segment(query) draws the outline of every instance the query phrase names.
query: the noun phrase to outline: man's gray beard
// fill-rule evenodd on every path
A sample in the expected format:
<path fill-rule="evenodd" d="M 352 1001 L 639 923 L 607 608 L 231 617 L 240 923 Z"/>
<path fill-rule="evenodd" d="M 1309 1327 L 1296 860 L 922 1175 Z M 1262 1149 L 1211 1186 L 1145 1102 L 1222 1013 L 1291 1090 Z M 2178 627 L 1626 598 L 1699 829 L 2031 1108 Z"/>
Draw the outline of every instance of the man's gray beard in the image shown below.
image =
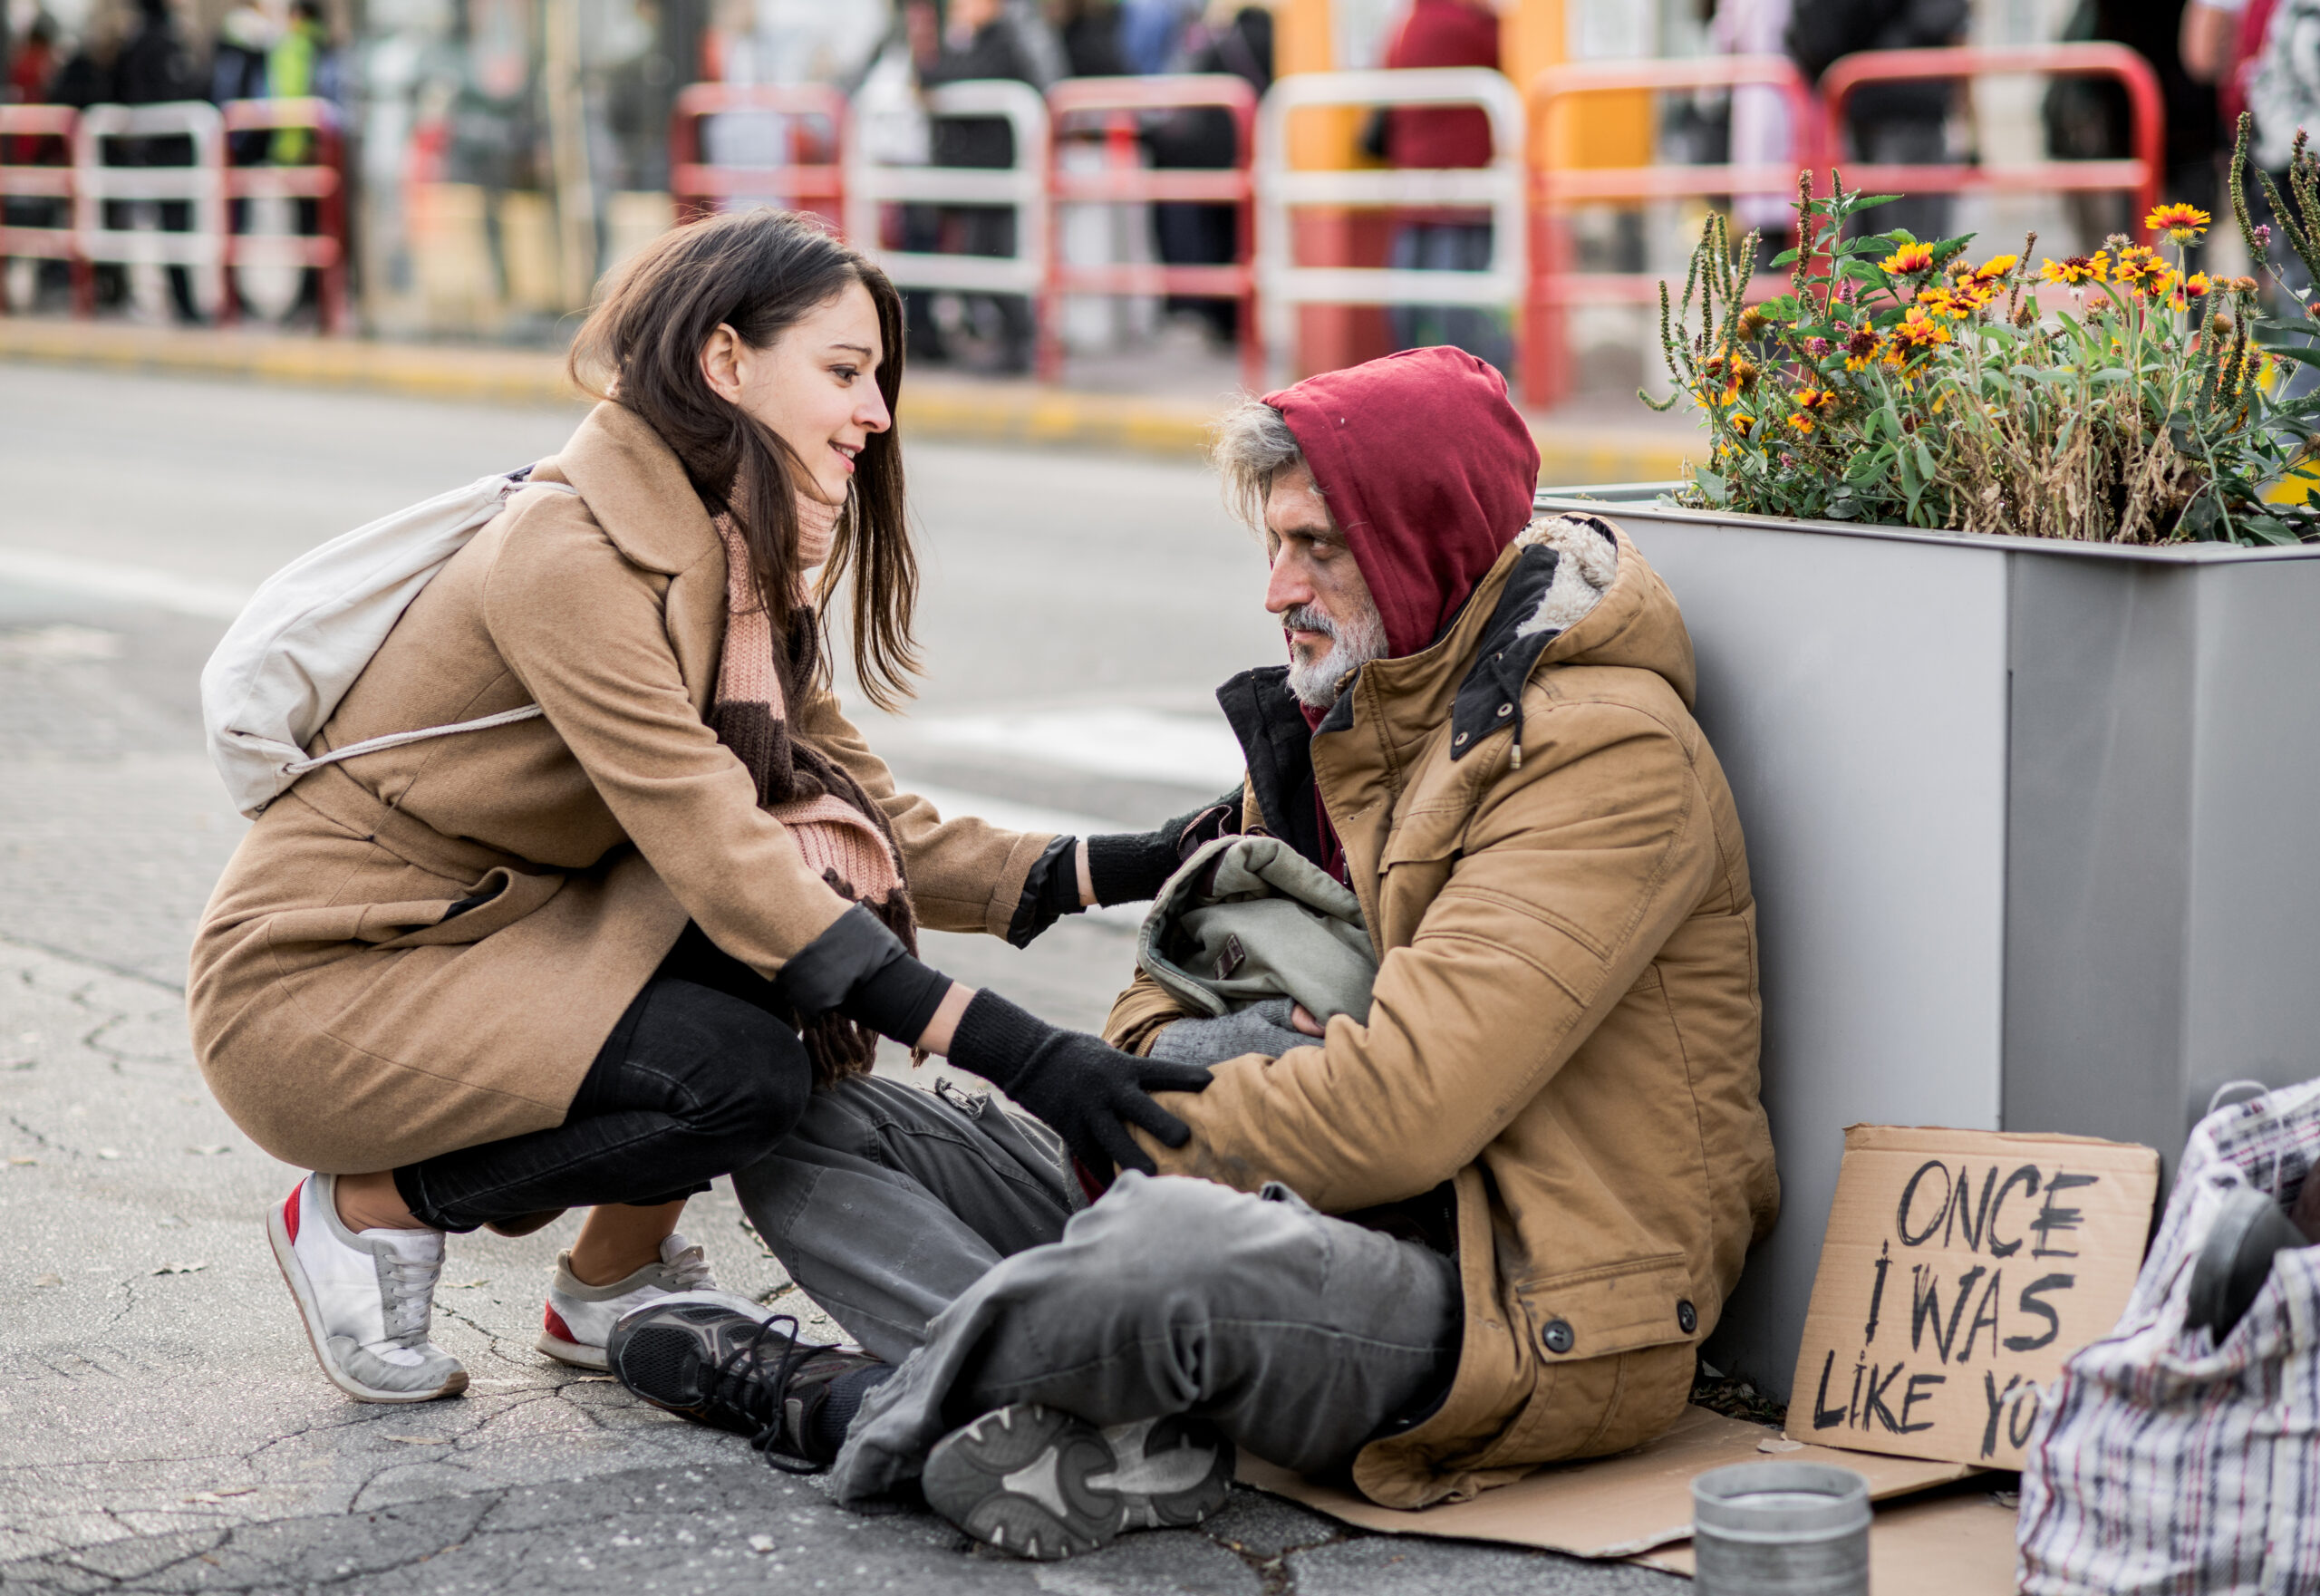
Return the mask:
<path fill-rule="evenodd" d="M 1336 703 L 1341 681 L 1361 665 L 1384 656 L 1387 651 L 1382 618 L 1373 601 L 1365 603 L 1362 614 L 1342 626 L 1314 605 L 1299 606 L 1281 616 L 1285 630 L 1317 632 L 1333 640 L 1326 653 L 1300 663 L 1294 646 L 1286 684 L 1290 693 L 1308 708 L 1325 711 Z"/>

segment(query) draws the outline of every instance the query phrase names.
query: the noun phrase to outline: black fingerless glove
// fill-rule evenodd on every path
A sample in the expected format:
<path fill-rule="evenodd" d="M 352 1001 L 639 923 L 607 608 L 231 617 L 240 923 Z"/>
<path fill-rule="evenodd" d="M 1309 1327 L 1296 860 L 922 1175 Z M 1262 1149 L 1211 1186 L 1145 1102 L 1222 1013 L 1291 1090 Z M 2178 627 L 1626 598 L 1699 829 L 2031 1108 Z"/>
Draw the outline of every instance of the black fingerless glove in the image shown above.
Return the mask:
<path fill-rule="evenodd" d="M 835 1009 L 844 1016 L 907 1047 L 914 1048 L 952 983 L 952 978 L 910 955 L 897 937 L 866 908 L 856 904 L 787 962 L 774 982 L 776 998 L 806 1020 Z"/>
<path fill-rule="evenodd" d="M 1154 899 L 1187 856 L 1206 842 L 1236 828 L 1242 807 L 1239 789 L 1201 808 L 1174 818 L 1149 833 L 1101 835 L 1088 837 L 1090 876 L 1097 903 L 1107 906 Z"/>
<path fill-rule="evenodd" d="M 1052 840 L 1027 874 L 1024 889 L 1005 939 L 1018 948 L 1023 947 L 1063 915 L 1083 913 L 1077 872 L 1077 837 L 1060 836 Z"/>
<path fill-rule="evenodd" d="M 1205 1068 L 1155 1061 L 1116 1049 L 1093 1035 L 1055 1028 L 986 989 L 978 992 L 955 1028 L 948 1060 L 991 1081 L 1056 1131 L 1080 1163 L 1100 1175 L 1115 1166 L 1155 1175 L 1156 1166 L 1128 1134 L 1123 1121 L 1141 1127 L 1172 1149 L 1190 1140 L 1190 1128 L 1151 1099 L 1150 1091 L 1201 1091 L 1211 1079 Z"/>

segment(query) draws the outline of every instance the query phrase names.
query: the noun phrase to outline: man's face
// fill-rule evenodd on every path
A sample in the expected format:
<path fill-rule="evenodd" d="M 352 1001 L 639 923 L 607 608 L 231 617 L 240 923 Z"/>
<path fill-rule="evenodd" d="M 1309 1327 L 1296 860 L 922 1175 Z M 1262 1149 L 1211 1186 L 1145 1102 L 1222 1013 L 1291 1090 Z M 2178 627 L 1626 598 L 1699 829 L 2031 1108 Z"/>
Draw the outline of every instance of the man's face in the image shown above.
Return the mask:
<path fill-rule="evenodd" d="M 1272 565 L 1265 600 L 1267 610 L 1279 617 L 1287 634 L 1291 661 L 1288 686 L 1301 703 L 1322 710 L 1335 702 L 1341 681 L 1358 666 L 1385 653 L 1383 622 L 1352 553 L 1335 526 L 1309 468 L 1300 465 L 1274 478 L 1266 500 L 1264 520 Z"/>

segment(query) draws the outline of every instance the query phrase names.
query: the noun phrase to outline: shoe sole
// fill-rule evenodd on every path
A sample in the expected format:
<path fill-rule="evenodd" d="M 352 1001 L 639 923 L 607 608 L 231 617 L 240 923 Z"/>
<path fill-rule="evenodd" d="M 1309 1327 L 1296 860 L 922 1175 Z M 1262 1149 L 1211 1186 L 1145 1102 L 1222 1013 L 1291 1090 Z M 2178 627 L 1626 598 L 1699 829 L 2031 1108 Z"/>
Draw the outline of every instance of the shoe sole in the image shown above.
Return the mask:
<path fill-rule="evenodd" d="M 465 1391 L 469 1378 L 463 1369 L 458 1370 L 438 1389 L 421 1392 L 396 1392 L 372 1388 L 356 1379 L 336 1365 L 327 1351 L 328 1336 L 302 1265 L 298 1263 L 279 1205 L 271 1205 L 267 1214 L 267 1233 L 277 1265 L 296 1305 L 311 1347 L 325 1376 L 344 1393 L 360 1401 L 382 1404 L 408 1404 L 438 1399 Z"/>
<path fill-rule="evenodd" d="M 548 1358 L 570 1366 L 601 1372 L 609 1370 L 609 1360 L 604 1348 L 585 1346 L 544 1331 L 536 1342 L 536 1349 Z"/>
<path fill-rule="evenodd" d="M 1173 1467 L 1170 1454 L 1146 1450 L 1156 1420 L 1123 1427 L 1119 1441 L 1131 1455 L 1124 1457 L 1106 1433 L 1073 1417 L 1034 1405 L 1019 1405 L 990 1414 L 943 1439 L 930 1455 L 920 1483 L 927 1503 L 966 1534 L 1002 1551 L 1034 1561 L 1053 1561 L 1100 1549 L 1130 1528 L 1189 1526 L 1203 1521 L 1223 1504 L 1232 1477 L 1234 1455 L 1229 1446 L 1184 1448 L 1197 1455 Z"/>
<path fill-rule="evenodd" d="M 571 1366 L 603 1372 L 611 1369 L 606 1348 L 578 1343 L 545 1329 L 534 1345 L 542 1355 Z M 710 1302 L 756 1315 L 760 1322 L 773 1314 L 771 1308 L 719 1289 L 701 1289 L 667 1294 L 644 1306 L 658 1306 L 672 1302 Z"/>

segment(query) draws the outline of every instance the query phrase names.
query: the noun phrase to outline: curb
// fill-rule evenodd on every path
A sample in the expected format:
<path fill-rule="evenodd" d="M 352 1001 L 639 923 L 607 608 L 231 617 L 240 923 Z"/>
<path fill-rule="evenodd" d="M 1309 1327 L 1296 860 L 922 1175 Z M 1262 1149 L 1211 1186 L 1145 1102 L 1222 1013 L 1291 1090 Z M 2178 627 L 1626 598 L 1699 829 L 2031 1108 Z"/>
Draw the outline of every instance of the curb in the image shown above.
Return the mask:
<path fill-rule="evenodd" d="M 0 316 L 0 360 L 150 374 L 208 377 L 326 387 L 450 401 L 574 408 L 587 401 L 566 380 L 560 353 L 487 346 L 429 345 L 224 330 L 169 328 Z M 1203 403 L 914 374 L 908 388 L 912 434 L 931 439 L 1126 450 L 1179 458 L 1199 458 L 1219 410 Z M 1694 451 L 1686 434 L 1636 429 L 1580 428 L 1532 420 L 1542 454 L 1541 482 L 1554 485 L 1667 479 L 1677 477 Z"/>

